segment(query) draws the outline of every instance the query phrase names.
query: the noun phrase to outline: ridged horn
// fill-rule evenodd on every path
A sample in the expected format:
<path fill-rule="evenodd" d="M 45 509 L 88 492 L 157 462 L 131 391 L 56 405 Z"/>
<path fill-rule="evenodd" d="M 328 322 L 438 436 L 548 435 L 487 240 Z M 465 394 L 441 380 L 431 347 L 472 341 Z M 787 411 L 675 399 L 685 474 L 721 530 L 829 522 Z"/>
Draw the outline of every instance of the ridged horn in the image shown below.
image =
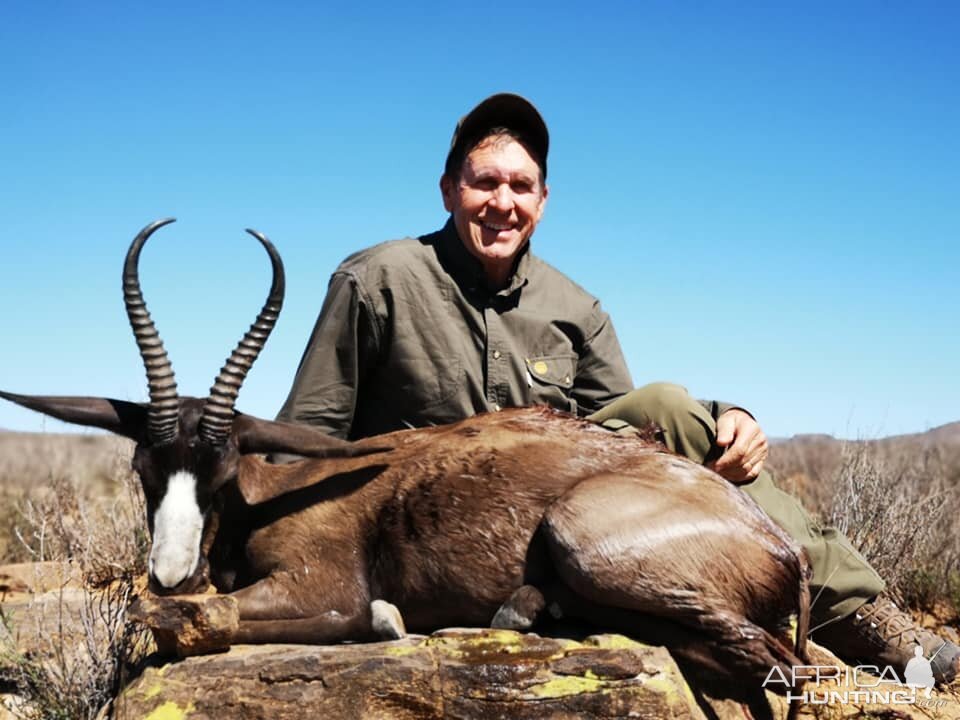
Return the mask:
<path fill-rule="evenodd" d="M 152 223 L 143 228 L 133 241 L 126 256 L 123 272 L 123 289 L 126 309 L 146 371 L 150 398 L 148 417 L 148 436 L 152 444 L 168 444 L 176 438 L 178 430 L 178 401 L 177 388 L 171 363 L 148 311 L 141 291 L 138 270 L 139 256 L 143 246 L 156 229 L 173 222 L 176 218 L 166 218 Z"/>
<path fill-rule="evenodd" d="M 241 386 L 254 362 L 263 348 L 276 322 L 282 306 L 285 290 L 285 277 L 282 261 L 275 247 L 263 234 L 247 228 L 248 233 L 260 241 L 270 257 L 273 273 L 273 280 L 269 295 L 257 318 L 228 359 L 216 379 L 204 406 L 198 429 L 201 439 L 213 445 L 223 445 L 231 430 L 236 400 Z"/>

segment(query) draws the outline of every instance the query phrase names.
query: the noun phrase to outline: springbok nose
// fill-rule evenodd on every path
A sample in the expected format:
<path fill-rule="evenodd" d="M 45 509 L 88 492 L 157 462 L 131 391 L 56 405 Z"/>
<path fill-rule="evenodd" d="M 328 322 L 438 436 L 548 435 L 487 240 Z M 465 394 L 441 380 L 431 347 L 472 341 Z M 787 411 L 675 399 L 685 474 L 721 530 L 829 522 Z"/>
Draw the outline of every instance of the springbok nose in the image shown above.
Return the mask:
<path fill-rule="evenodd" d="M 149 590 L 158 595 L 169 595 L 202 592 L 209 586 L 209 566 L 204 558 L 200 557 L 196 566 L 187 576 L 176 579 L 179 573 L 156 572 L 157 566 L 151 559 L 149 570 Z"/>
<path fill-rule="evenodd" d="M 149 575 L 161 588 L 172 589 L 179 585 L 191 575 L 196 568 L 196 555 L 188 552 L 168 552 L 162 553 L 152 552 L 149 561 Z"/>
<path fill-rule="evenodd" d="M 192 575 L 198 566 L 203 525 L 203 517 L 196 500 L 196 478 L 190 473 L 182 471 L 174 473 L 168 480 L 166 491 L 154 515 L 153 524 L 153 541 L 149 562 L 150 575 L 163 588 L 174 588 Z"/>

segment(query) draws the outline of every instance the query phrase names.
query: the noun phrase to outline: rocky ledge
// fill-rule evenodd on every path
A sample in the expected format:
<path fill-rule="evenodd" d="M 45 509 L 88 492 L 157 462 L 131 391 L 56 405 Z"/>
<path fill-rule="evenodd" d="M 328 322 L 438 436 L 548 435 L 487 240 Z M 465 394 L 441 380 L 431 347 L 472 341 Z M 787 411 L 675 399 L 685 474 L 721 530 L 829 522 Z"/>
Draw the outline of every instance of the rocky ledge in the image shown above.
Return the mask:
<path fill-rule="evenodd" d="M 114 717 L 156 720 L 232 718 L 264 719 L 309 718 L 419 720 L 449 718 L 538 718 L 701 718 L 705 717 L 669 654 L 664 649 L 640 645 L 619 636 L 595 636 L 579 642 L 499 630 L 452 629 L 390 642 L 315 647 L 299 645 L 236 646 L 224 653 L 193 657 L 147 669 L 114 703 Z"/>

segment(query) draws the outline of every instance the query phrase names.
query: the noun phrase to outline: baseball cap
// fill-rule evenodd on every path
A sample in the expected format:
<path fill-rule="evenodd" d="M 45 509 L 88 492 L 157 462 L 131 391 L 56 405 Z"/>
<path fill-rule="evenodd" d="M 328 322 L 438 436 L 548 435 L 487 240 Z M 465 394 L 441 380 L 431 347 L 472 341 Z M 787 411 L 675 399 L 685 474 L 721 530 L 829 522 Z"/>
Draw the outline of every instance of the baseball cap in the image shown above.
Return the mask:
<path fill-rule="evenodd" d="M 496 127 L 504 127 L 517 132 L 529 144 L 530 148 L 538 157 L 545 179 L 547 168 L 547 156 L 549 145 L 549 134 L 544 120 L 534 105 L 524 97 L 511 93 L 499 93 L 486 98 L 460 119 L 454 131 L 445 165 L 445 174 L 450 174 L 453 158 L 461 151 L 464 144 L 476 139 L 490 129 Z"/>

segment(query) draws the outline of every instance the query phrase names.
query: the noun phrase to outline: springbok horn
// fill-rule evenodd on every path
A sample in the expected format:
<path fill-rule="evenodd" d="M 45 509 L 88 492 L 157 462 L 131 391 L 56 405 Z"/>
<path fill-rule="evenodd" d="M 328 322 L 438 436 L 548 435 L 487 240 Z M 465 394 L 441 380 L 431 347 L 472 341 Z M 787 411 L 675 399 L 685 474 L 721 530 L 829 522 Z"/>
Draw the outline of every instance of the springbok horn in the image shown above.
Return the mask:
<path fill-rule="evenodd" d="M 138 271 L 139 254 L 144 244 L 156 229 L 174 222 L 174 217 L 153 222 L 142 229 L 133 241 L 126 256 L 123 273 L 123 288 L 126 309 L 147 374 L 150 399 L 148 418 L 148 436 L 152 444 L 168 444 L 176 438 L 178 430 L 178 396 L 173 370 L 162 342 L 150 316 L 141 292 Z"/>
<path fill-rule="evenodd" d="M 282 306 L 285 289 L 285 279 L 282 261 L 275 247 L 263 234 L 248 228 L 247 233 L 257 238 L 266 250 L 272 263 L 273 277 L 272 286 L 268 297 L 256 320 L 227 360 L 216 379 L 204 406 L 198 429 L 200 437 L 211 445 L 219 446 L 223 444 L 230 432 L 234 415 L 234 408 L 240 388 L 246 376 L 265 344 L 276 322 Z"/>

